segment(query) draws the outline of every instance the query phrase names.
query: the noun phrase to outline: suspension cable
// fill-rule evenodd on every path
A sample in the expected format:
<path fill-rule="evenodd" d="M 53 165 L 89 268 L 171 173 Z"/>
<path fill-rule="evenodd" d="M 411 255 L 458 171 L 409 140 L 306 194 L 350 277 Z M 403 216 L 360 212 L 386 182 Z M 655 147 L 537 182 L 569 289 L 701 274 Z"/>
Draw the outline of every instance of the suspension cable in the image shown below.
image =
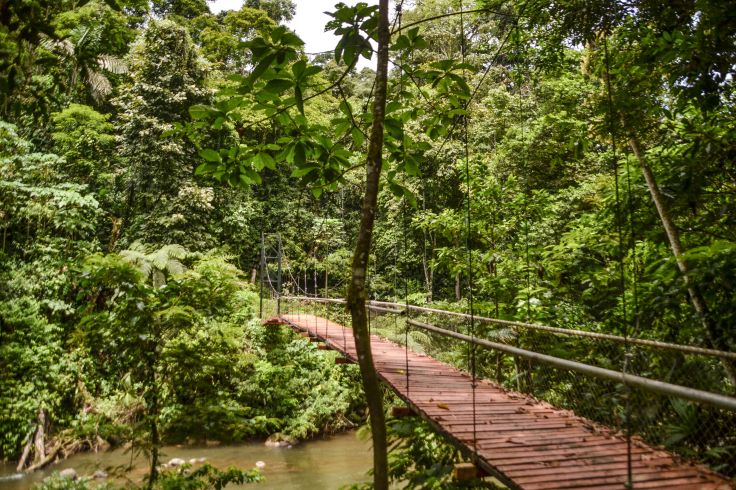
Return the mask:
<path fill-rule="evenodd" d="M 531 321 L 531 267 L 529 237 L 529 197 L 530 191 L 529 174 L 528 155 L 526 141 L 526 124 L 523 106 L 523 74 L 521 68 L 517 66 L 516 85 L 518 105 L 518 114 L 520 125 L 522 150 L 521 155 L 524 174 L 524 195 L 523 204 L 524 226 L 525 259 L 526 311 L 526 322 Z M 522 60 L 520 39 L 521 33 L 517 22 L 515 36 L 515 48 L 518 65 Z"/>
<path fill-rule="evenodd" d="M 408 263 L 407 258 L 408 251 L 407 244 L 407 230 L 406 221 L 407 217 L 406 206 L 406 199 L 402 198 L 401 214 L 403 243 L 402 250 L 402 258 L 401 263 L 403 271 L 404 300 L 406 307 L 405 311 L 408 316 L 409 312 L 408 305 L 408 271 L 406 268 Z M 410 324 L 405 322 L 404 334 L 405 372 L 405 379 L 406 395 L 408 398 L 410 391 L 409 352 L 409 332 Z M 399 2 L 396 7 L 398 32 L 402 29 L 403 2 Z M 401 101 L 403 97 L 404 85 L 404 72 L 402 68 L 399 69 L 399 100 Z M 405 164 L 406 158 L 406 148 L 402 140 L 402 158 Z M 400 65 L 404 66 L 404 53 L 402 50 L 400 61 Z M 394 278 L 398 268 L 398 262 L 394 270 Z M 394 280 L 394 293 L 396 293 L 396 283 Z M 398 261 L 398 248 L 396 257 Z"/>
<path fill-rule="evenodd" d="M 466 189 L 465 245 L 467 254 L 468 296 L 470 320 L 469 329 L 471 338 L 475 341 L 475 328 L 473 288 L 473 273 L 472 250 L 470 245 L 471 223 L 471 184 L 469 160 L 468 121 L 468 115 L 471 100 L 469 99 L 465 107 L 465 112 L 463 116 L 463 134 Z M 477 417 L 476 402 L 476 387 L 477 383 L 476 362 L 476 346 L 473 342 L 470 351 L 470 368 L 472 379 L 471 387 L 472 395 L 473 444 L 473 458 L 477 461 L 477 432 L 476 421 Z M 465 65 L 467 48 L 465 34 L 465 27 L 462 0 L 460 0 L 460 21 L 461 57 L 463 66 Z M 465 79 L 465 68 L 463 68 L 463 76 Z"/>
<path fill-rule="evenodd" d="M 529 322 L 531 318 L 531 285 L 530 270 L 529 241 L 528 198 L 529 184 L 527 162 L 526 156 L 525 125 L 523 110 L 523 96 L 521 88 L 523 75 L 519 66 L 521 58 L 520 38 L 521 34 L 518 19 L 514 22 L 514 29 L 515 75 L 515 89 L 517 93 L 517 115 L 520 126 L 521 135 L 522 153 L 522 164 L 524 171 L 524 192 L 522 208 L 524 223 L 525 277 L 525 304 L 526 308 L 525 317 L 525 321 Z M 524 370 L 519 367 L 520 361 L 518 357 L 514 357 L 514 362 L 515 378 L 517 391 L 521 391 L 521 372 Z M 513 339 L 519 348 L 520 340 L 518 336 Z"/>
<path fill-rule="evenodd" d="M 408 260 L 408 245 L 406 221 L 406 216 L 404 216 L 403 223 L 404 228 L 403 233 L 403 252 L 404 286 L 404 299 L 406 315 L 405 328 L 405 358 L 406 386 L 407 396 L 409 396 L 410 388 L 410 371 L 408 350 L 409 342 L 409 333 L 410 325 L 408 321 L 410 318 L 408 285 L 408 272 L 407 268 Z M 406 209 L 406 205 L 404 200 L 404 212 Z"/>
<path fill-rule="evenodd" d="M 620 196 L 620 190 L 617 148 L 613 99 L 610 72 L 610 63 L 607 36 L 603 40 L 604 52 L 605 78 L 608 106 L 608 129 L 611 137 L 612 167 L 614 175 L 615 190 L 616 224 L 619 246 L 619 276 L 623 323 L 624 351 L 623 372 L 628 374 L 631 353 L 628 338 L 628 320 L 626 294 L 626 284 L 623 229 Z M 626 488 L 633 488 L 632 446 L 631 437 L 630 396 L 631 392 L 630 387 L 624 382 L 625 396 L 624 419 L 627 448 L 627 477 Z"/>

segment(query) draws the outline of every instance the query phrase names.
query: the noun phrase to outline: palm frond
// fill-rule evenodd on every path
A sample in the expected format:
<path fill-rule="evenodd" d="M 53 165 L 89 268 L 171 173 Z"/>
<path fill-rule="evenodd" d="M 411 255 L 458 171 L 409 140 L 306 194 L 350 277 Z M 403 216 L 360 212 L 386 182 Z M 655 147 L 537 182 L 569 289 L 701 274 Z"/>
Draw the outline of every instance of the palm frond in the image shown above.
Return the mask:
<path fill-rule="evenodd" d="M 175 259 L 171 259 L 166 263 L 166 268 L 167 272 L 171 275 L 175 275 L 183 273 L 187 269 L 179 260 Z"/>
<path fill-rule="evenodd" d="M 112 55 L 106 54 L 102 54 L 97 57 L 97 62 L 100 68 L 111 73 L 116 74 L 124 74 L 128 72 L 128 67 L 126 62 L 120 58 Z"/>
<path fill-rule="evenodd" d="M 121 257 L 127 262 L 136 267 L 146 278 L 150 275 L 152 270 L 152 266 L 146 254 L 140 250 L 128 249 L 120 252 Z M 131 247 L 136 246 L 135 242 Z"/>
<path fill-rule="evenodd" d="M 112 91 L 112 86 L 108 78 L 100 72 L 87 68 L 87 80 L 92 97 L 98 102 L 103 101 Z"/>
<path fill-rule="evenodd" d="M 56 53 L 66 58 L 75 56 L 75 45 L 68 39 L 54 39 L 45 34 L 41 33 L 39 36 L 41 40 L 40 45 L 45 49 Z"/>
<path fill-rule="evenodd" d="M 155 268 L 152 272 L 152 283 L 155 288 L 160 288 L 166 284 L 166 279 L 165 275 L 162 270 Z"/>

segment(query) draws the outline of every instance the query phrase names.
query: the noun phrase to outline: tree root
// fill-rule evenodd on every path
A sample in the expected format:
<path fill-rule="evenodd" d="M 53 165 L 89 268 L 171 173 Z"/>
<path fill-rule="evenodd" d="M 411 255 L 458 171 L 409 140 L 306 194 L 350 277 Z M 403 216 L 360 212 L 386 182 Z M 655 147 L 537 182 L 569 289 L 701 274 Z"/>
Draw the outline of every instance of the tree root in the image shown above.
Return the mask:
<path fill-rule="evenodd" d="M 54 461 L 56 457 L 60 451 L 62 449 L 63 445 L 59 443 L 49 450 L 47 455 L 40 461 L 28 467 L 25 471 L 26 473 L 30 473 L 43 468 L 47 466 Z"/>

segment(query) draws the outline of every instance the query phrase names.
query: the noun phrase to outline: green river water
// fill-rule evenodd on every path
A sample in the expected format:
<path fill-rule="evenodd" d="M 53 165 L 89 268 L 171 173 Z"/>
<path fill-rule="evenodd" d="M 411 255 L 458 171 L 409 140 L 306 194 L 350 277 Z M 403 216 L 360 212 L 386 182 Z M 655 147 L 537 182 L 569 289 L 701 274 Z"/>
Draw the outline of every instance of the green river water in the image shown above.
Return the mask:
<path fill-rule="evenodd" d="M 164 447 L 162 461 L 176 457 L 186 460 L 205 457 L 210 464 L 223 469 L 230 465 L 246 468 L 254 468 L 256 461 L 263 461 L 267 466 L 261 471 L 266 481 L 243 486 L 255 490 L 293 489 L 332 490 L 346 484 L 368 480 L 367 471 L 371 466 L 372 458 L 369 442 L 358 439 L 354 433 L 346 433 L 327 438 L 305 442 L 290 449 L 266 447 L 263 443 L 252 443 L 234 446 L 202 447 Z M 91 475 L 97 468 L 105 470 L 111 467 L 130 464 L 130 454 L 119 449 L 99 454 L 85 453 L 76 455 L 43 471 L 18 478 L 12 464 L 0 463 L 0 490 L 27 490 L 53 472 L 68 468 L 74 468 L 80 476 Z M 138 482 L 146 472 L 145 460 L 141 457 L 127 476 Z M 234 486 L 226 488 L 239 488 Z"/>

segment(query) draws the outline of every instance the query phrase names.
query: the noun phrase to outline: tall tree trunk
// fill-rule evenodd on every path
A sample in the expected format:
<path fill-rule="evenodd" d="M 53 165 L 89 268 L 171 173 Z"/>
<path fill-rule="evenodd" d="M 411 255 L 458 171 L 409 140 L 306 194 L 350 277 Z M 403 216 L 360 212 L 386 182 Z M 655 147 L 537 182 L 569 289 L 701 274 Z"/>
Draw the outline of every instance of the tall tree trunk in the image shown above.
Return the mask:
<path fill-rule="evenodd" d="M 689 265 L 684 256 L 684 249 L 681 242 L 679 232 L 671 217 L 663 196 L 659 188 L 651 168 L 648 163 L 637 137 L 630 137 L 629 145 L 638 160 L 649 191 L 656 208 L 664 229 L 678 268 L 683 277 L 691 303 L 706 333 L 710 347 L 721 350 L 730 350 L 727 344 L 722 331 L 710 315 L 705 300 L 699 287 L 691 278 Z M 725 371 L 732 384 L 736 387 L 736 364 L 732 361 L 722 358 L 722 363 Z"/>
<path fill-rule="evenodd" d="M 377 65 L 375 81 L 375 97 L 373 107 L 373 119 L 367 157 L 366 172 L 366 188 L 361 213 L 360 228 L 352 262 L 352 278 L 348 292 L 348 304 L 351 312 L 353 333 L 364 390 L 369 408 L 374 460 L 374 489 L 379 490 L 388 490 L 388 472 L 385 418 L 383 410 L 382 395 L 373 361 L 365 306 L 367 298 L 366 279 L 377 205 L 377 200 L 382 162 L 385 111 L 387 91 L 389 40 L 388 0 L 380 0 L 379 6 L 378 46 Z"/>

